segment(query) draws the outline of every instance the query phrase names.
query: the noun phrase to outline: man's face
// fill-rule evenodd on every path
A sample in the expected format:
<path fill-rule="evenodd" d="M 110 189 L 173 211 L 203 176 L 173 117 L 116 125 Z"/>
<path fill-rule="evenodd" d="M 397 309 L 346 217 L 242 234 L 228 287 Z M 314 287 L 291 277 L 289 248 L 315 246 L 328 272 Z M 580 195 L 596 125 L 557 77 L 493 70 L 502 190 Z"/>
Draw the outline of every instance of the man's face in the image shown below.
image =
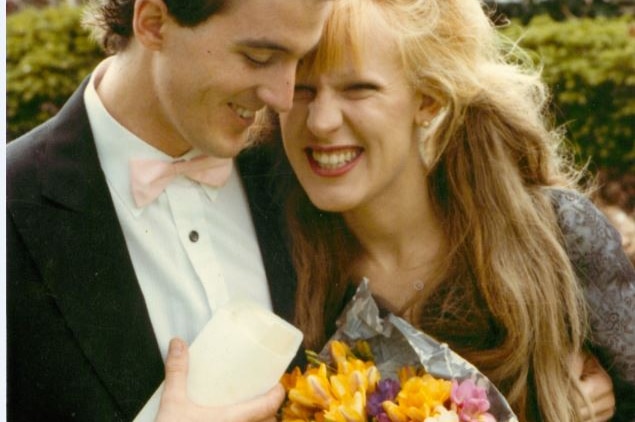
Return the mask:
<path fill-rule="evenodd" d="M 213 15 L 205 22 L 193 28 L 181 27 L 171 19 L 161 28 L 162 46 L 155 54 L 151 72 L 157 101 L 149 106 L 148 118 L 156 120 L 151 124 L 156 127 L 154 144 L 170 155 L 177 156 L 194 147 L 217 157 L 233 157 L 245 146 L 248 129 L 253 122 L 255 112 L 267 105 L 277 111 L 284 111 L 291 108 L 297 62 L 317 43 L 331 3 L 323 0 L 232 0 L 221 13 Z"/>

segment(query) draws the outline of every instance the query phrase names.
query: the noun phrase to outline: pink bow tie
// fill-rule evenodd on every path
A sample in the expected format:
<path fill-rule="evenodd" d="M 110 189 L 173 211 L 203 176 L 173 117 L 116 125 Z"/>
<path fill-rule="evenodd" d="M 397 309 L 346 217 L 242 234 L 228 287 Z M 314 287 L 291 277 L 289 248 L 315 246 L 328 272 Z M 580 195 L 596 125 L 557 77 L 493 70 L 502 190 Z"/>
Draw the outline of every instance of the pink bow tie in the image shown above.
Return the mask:
<path fill-rule="evenodd" d="M 232 159 L 223 159 L 202 155 L 188 161 L 182 161 L 170 162 L 148 159 L 130 160 L 130 175 L 132 192 L 136 205 L 140 208 L 144 207 L 156 199 L 176 176 L 183 175 L 197 182 L 217 187 L 225 184 L 231 172 L 233 163 Z"/>

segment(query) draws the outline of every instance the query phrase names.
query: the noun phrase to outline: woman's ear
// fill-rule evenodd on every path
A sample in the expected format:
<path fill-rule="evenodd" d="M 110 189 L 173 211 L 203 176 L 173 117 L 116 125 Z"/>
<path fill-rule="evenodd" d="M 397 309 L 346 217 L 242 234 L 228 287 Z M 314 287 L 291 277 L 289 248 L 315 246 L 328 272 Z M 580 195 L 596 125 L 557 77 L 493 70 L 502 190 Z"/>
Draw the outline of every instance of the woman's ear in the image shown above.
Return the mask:
<path fill-rule="evenodd" d="M 135 3 L 133 19 L 133 27 L 135 39 L 140 43 L 149 49 L 156 50 L 160 49 L 163 43 L 163 28 L 168 19 L 168 10 L 163 0 L 137 0 Z"/>
<path fill-rule="evenodd" d="M 431 121 L 436 117 L 439 111 L 442 107 L 441 103 L 429 95 L 424 94 L 420 92 L 419 104 L 419 108 L 415 115 L 415 123 L 419 126 L 425 127 L 429 126 Z"/>

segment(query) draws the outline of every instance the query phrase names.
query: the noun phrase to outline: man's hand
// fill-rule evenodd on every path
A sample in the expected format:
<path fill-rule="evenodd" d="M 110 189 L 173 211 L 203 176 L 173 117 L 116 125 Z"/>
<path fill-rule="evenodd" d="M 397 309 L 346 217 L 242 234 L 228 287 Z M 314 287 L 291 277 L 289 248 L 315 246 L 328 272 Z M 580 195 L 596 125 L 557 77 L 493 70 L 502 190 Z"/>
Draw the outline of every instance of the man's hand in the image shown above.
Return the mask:
<path fill-rule="evenodd" d="M 275 421 L 275 415 L 284 398 L 284 388 L 279 384 L 263 395 L 239 404 L 219 407 L 206 407 L 200 406 L 190 401 L 187 395 L 188 350 L 187 345 L 183 340 L 176 338 L 171 340 L 165 367 L 166 373 L 164 388 L 156 422 L 195 421 L 244 422 L 266 422 Z"/>
<path fill-rule="evenodd" d="M 613 384 L 611 378 L 601 365 L 595 356 L 587 352 L 578 354 L 572 358 L 571 362 L 572 376 L 578 380 L 581 392 L 586 398 L 591 405 L 590 409 L 582 396 L 578 395 L 575 403 L 579 411 L 582 422 L 602 422 L 610 420 L 614 416 L 615 410 L 615 396 L 613 390 Z"/>

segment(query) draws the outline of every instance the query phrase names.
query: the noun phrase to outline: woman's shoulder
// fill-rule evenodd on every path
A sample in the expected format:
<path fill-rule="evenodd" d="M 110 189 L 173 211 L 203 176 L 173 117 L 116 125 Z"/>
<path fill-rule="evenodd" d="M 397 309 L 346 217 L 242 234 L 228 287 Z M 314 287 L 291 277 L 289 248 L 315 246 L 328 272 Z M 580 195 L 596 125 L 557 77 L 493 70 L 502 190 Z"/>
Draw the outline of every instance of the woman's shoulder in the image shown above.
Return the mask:
<path fill-rule="evenodd" d="M 621 249 L 621 237 L 619 233 L 609 222 L 605 215 L 584 195 L 578 191 L 559 188 L 550 188 L 548 192 L 555 210 L 557 221 L 568 249 L 571 249 L 570 253 L 579 254 L 587 254 L 597 249 L 610 250 Z"/>
<path fill-rule="evenodd" d="M 557 215 L 559 227 L 564 230 L 574 230 L 583 227 L 590 227 L 601 226 L 605 224 L 610 225 L 602 213 L 592 202 L 587 196 L 576 190 L 561 188 L 549 188 L 547 191 L 550 197 Z"/>
<path fill-rule="evenodd" d="M 627 280 L 633 276 L 633 269 L 623 250 L 621 235 L 610 223 L 604 214 L 585 196 L 577 191 L 564 189 L 550 188 L 549 192 L 567 252 L 577 272 L 585 281 L 593 283 L 618 279 Z"/>

